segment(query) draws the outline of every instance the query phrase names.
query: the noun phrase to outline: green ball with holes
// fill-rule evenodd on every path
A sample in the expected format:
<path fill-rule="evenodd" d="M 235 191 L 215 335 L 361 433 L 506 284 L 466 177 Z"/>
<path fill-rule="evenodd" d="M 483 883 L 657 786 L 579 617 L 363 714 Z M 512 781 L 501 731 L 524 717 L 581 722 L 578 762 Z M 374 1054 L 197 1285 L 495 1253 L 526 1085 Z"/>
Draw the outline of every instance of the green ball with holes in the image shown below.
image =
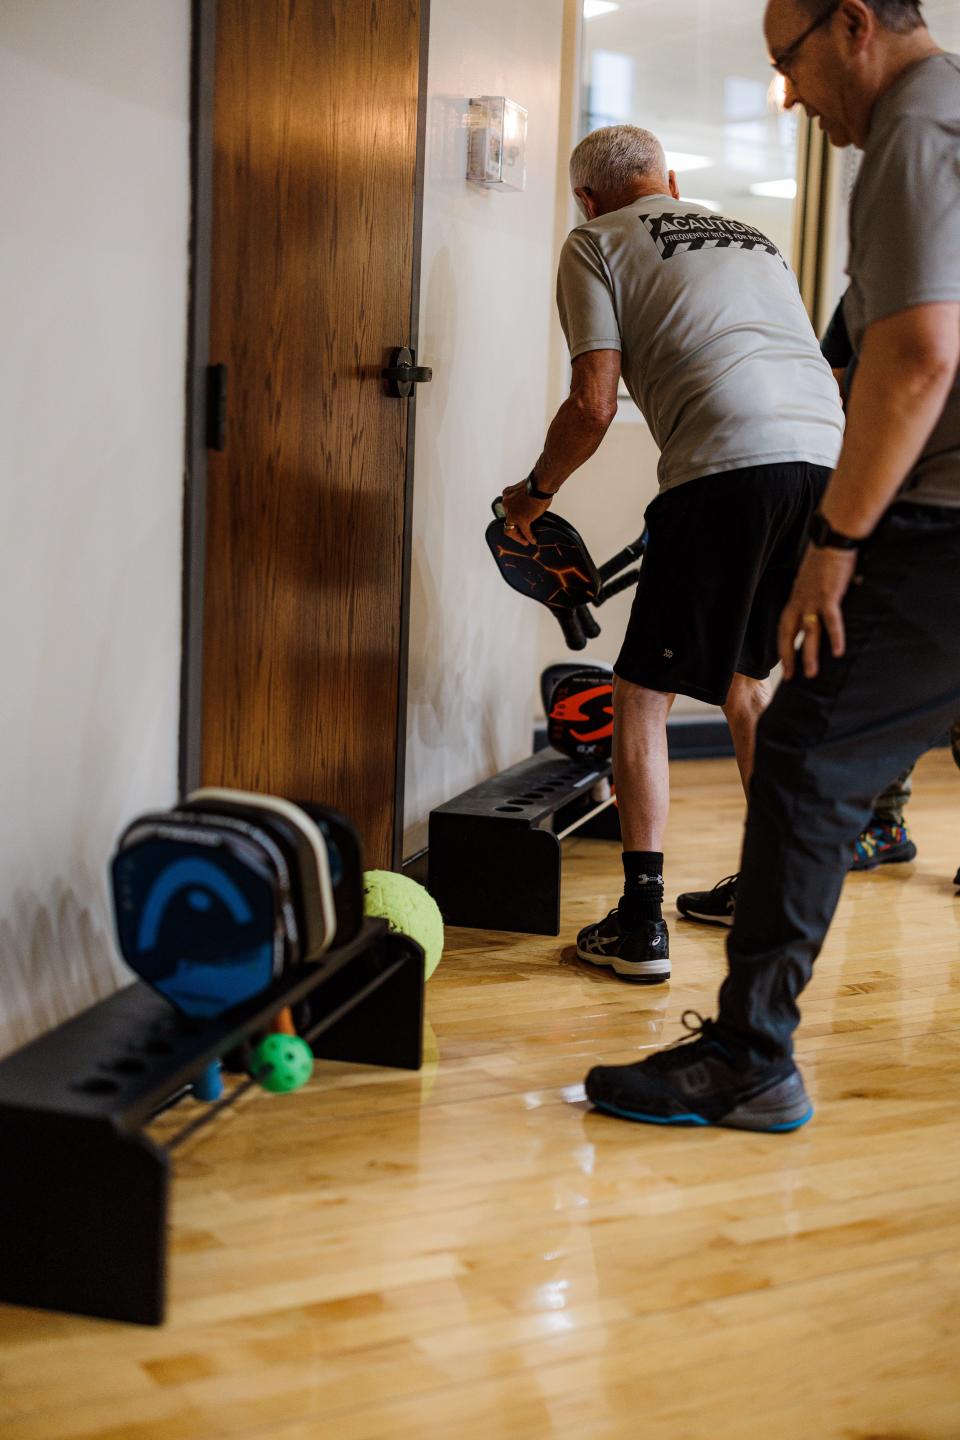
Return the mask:
<path fill-rule="evenodd" d="M 314 1058 L 309 1045 L 302 1038 L 279 1033 L 271 1033 L 264 1037 L 252 1052 L 250 1073 L 260 1086 L 271 1093 L 290 1093 L 302 1087 L 313 1076 Z"/>

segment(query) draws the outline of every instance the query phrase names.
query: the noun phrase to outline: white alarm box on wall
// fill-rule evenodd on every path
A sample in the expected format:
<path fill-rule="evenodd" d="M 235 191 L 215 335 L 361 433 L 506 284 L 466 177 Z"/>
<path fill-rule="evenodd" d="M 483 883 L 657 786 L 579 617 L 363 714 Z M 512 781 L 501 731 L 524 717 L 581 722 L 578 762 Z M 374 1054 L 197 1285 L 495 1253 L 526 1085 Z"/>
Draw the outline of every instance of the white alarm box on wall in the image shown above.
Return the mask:
<path fill-rule="evenodd" d="M 525 186 L 525 149 L 527 125 L 527 110 L 504 96 L 481 96 L 470 100 L 467 178 L 472 182 L 487 187 L 522 191 Z"/>

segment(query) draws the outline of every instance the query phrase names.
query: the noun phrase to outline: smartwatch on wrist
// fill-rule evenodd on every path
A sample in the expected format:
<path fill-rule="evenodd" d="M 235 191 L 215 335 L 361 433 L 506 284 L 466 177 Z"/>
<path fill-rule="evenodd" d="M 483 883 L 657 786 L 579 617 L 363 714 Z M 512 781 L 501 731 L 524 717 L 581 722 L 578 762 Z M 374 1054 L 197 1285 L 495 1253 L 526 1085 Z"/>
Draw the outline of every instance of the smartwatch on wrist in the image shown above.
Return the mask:
<path fill-rule="evenodd" d="M 526 492 L 530 497 L 540 501 L 551 501 L 555 496 L 555 492 L 546 492 L 537 487 L 532 470 L 524 482 Z"/>
<path fill-rule="evenodd" d="M 830 548 L 846 551 L 858 549 L 862 543 L 860 539 L 852 537 L 832 528 L 823 514 L 817 510 L 811 517 L 809 528 L 809 539 L 815 548 Z"/>

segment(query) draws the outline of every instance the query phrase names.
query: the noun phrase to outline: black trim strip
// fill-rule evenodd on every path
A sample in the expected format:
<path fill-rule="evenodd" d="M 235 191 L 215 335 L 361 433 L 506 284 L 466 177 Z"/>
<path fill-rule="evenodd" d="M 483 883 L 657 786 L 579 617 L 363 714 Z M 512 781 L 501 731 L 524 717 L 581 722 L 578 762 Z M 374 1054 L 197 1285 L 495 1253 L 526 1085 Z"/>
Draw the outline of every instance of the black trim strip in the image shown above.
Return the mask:
<path fill-rule="evenodd" d="M 189 255 L 188 347 L 186 371 L 186 420 L 184 468 L 180 704 L 178 773 L 180 794 L 185 795 L 200 784 L 201 772 L 204 598 L 205 588 L 207 436 L 207 368 L 209 353 L 213 187 L 213 143 L 217 0 L 192 0 L 190 142 L 191 208 Z"/>
<path fill-rule="evenodd" d="M 670 759 L 693 759 L 730 757 L 735 753 L 727 722 L 722 716 L 706 715 L 702 717 L 678 717 L 667 722 L 668 754 Z M 533 744 L 534 752 L 546 747 L 548 743 L 545 724 L 535 727 Z"/>
<path fill-rule="evenodd" d="M 400 620 L 400 645 L 397 701 L 392 868 L 399 869 L 403 860 L 403 850 L 410 610 L 416 399 L 417 390 L 414 386 L 413 396 L 406 402 L 408 419 L 406 451 Z M 420 39 L 418 89 L 417 137 L 414 184 L 411 299 L 409 325 L 409 347 L 416 353 L 418 346 L 426 133 L 430 0 L 420 0 Z"/>

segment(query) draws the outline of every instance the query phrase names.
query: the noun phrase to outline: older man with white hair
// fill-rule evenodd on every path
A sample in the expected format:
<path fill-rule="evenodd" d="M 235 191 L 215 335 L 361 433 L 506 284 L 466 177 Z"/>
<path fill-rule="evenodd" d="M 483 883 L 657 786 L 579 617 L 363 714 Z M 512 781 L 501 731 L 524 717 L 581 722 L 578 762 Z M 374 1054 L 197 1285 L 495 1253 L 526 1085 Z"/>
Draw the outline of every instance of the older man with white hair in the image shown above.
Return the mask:
<path fill-rule="evenodd" d="M 803 1124 L 813 1112 L 792 1053 L 799 1004 L 835 910 L 854 839 L 867 821 L 874 795 L 944 733 L 960 708 L 960 59 L 939 49 L 924 24 L 917 0 L 769 0 L 764 27 L 773 64 L 785 77 L 787 106 L 801 103 L 836 145 L 854 144 L 865 152 L 851 201 L 849 287 L 844 303 L 846 326 L 858 360 L 842 453 L 825 493 L 779 630 L 786 680 L 760 723 L 733 929 L 717 1019 L 696 1023 L 692 1040 L 631 1065 L 597 1067 L 587 1076 L 586 1092 L 595 1105 L 621 1117 L 661 1124 L 710 1124 L 782 1132 Z M 799 664 L 793 647 L 804 636 Z"/>
<path fill-rule="evenodd" d="M 670 976 L 669 937 L 663 914 L 663 837 L 669 801 L 666 723 L 677 692 L 722 706 L 730 725 L 744 786 L 750 782 L 756 724 L 769 698 L 766 681 L 777 655 L 776 627 L 806 541 L 808 526 L 840 448 L 843 420 L 838 390 L 803 307 L 795 280 L 774 244 L 756 228 L 682 199 L 658 138 L 643 129 L 623 124 L 594 131 L 575 148 L 570 163 L 571 185 L 587 220 L 567 237 L 558 269 L 558 305 L 572 360 L 572 384 L 530 477 L 503 494 L 508 521 L 525 540 L 567 477 L 595 451 L 615 413 L 620 374 L 660 449 L 659 493 L 645 512 L 649 539 L 630 621 L 615 669 L 614 767 L 623 839 L 624 892 L 617 908 L 579 933 L 578 955 L 629 980 L 656 984 Z M 720 885 L 714 892 L 679 897 L 682 914 L 714 909 L 718 920 L 728 920 L 733 887 Z"/>

